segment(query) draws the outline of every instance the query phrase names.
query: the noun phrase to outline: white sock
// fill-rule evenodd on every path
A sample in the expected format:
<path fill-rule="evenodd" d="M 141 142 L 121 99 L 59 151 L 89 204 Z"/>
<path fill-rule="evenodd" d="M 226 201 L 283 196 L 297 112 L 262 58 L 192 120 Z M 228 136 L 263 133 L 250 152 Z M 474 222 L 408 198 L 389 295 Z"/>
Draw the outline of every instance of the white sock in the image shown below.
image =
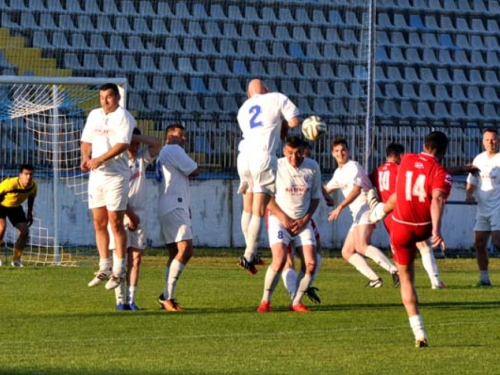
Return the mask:
<path fill-rule="evenodd" d="M 169 275 L 170 269 L 168 265 L 165 269 L 165 284 L 164 288 L 163 297 L 165 300 L 169 299 L 168 285 Z"/>
<path fill-rule="evenodd" d="M 283 282 L 289 294 L 291 299 L 293 299 L 296 293 L 297 289 L 297 275 L 296 271 L 292 268 L 288 268 L 282 272 L 282 276 Z"/>
<path fill-rule="evenodd" d="M 313 284 L 316 279 L 317 276 L 322 262 L 322 257 L 320 253 L 316 253 L 316 266 L 314 271 L 312 275 L 311 285 Z"/>
<path fill-rule="evenodd" d="M 262 218 L 260 216 L 252 215 L 249 223 L 246 241 L 246 247 L 244 255 L 245 259 L 250 263 L 253 259 L 253 258 L 257 251 L 257 244 L 261 223 Z"/>
<path fill-rule="evenodd" d="M 135 297 L 137 290 L 137 286 L 130 286 L 128 287 L 128 291 L 127 302 L 130 304 L 135 303 Z"/>
<path fill-rule="evenodd" d="M 382 251 L 375 247 L 371 245 L 367 247 L 367 249 L 365 253 L 366 257 L 370 258 L 383 268 L 391 273 L 397 272 L 397 269 L 384 254 Z"/>
<path fill-rule="evenodd" d="M 311 282 L 312 276 L 311 274 L 305 274 L 300 280 L 298 285 L 297 292 L 292 302 L 292 305 L 296 305 L 300 303 L 305 293 L 309 287 Z"/>
<path fill-rule="evenodd" d="M 127 260 L 126 258 L 119 258 L 114 255 L 113 258 L 113 266 L 112 268 L 113 274 L 118 275 L 124 278 L 125 276 L 125 272 L 126 268 Z"/>
<path fill-rule="evenodd" d="M 348 262 L 354 266 L 358 271 L 370 280 L 377 280 L 379 277 L 371 268 L 366 261 L 364 257 L 357 253 L 355 253 L 349 258 Z"/>
<path fill-rule="evenodd" d="M 481 270 L 480 273 L 480 279 L 484 282 L 488 282 L 490 281 L 489 272 L 488 270 Z"/>
<path fill-rule="evenodd" d="M 111 262 L 109 258 L 100 258 L 99 263 L 99 270 L 102 271 L 109 271 L 109 270 L 111 267 Z"/>
<path fill-rule="evenodd" d="M 121 304 L 126 303 L 126 287 L 125 283 L 122 282 L 118 287 L 114 289 L 115 291 L 116 304 L 123 303 Z"/>
<path fill-rule="evenodd" d="M 174 296 L 176 284 L 182 272 L 185 267 L 185 265 L 175 259 L 171 262 L 168 279 L 168 299 L 174 299 Z"/>
<path fill-rule="evenodd" d="M 427 338 L 423 321 L 421 315 L 418 315 L 420 314 L 409 317 L 409 319 L 410 325 L 412 329 L 415 339 L 415 340 Z"/>
<path fill-rule="evenodd" d="M 439 273 L 437 265 L 434 254 L 431 248 L 428 245 L 424 247 L 419 249 L 421 255 L 423 267 L 427 273 L 430 280 L 432 286 L 436 286 L 440 284 L 440 280 Z"/>
<path fill-rule="evenodd" d="M 244 211 L 243 210 L 241 217 L 241 225 L 242 231 L 245 239 L 245 243 L 247 241 L 248 233 L 248 229 L 251 217 L 252 217 L 252 214 L 248 212 Z"/>
<path fill-rule="evenodd" d="M 265 302 L 270 302 L 271 300 L 272 292 L 273 294 L 275 288 L 279 281 L 279 273 L 275 272 L 270 266 L 267 269 L 265 277 L 264 290 L 262 301 Z"/>

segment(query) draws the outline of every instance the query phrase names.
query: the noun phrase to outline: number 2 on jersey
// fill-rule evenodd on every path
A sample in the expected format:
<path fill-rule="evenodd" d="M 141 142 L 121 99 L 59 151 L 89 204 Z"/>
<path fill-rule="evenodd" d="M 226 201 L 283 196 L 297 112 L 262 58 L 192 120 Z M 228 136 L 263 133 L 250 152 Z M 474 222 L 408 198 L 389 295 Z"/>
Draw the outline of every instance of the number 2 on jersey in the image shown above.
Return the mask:
<path fill-rule="evenodd" d="M 260 106 L 259 105 L 255 105 L 250 108 L 249 113 L 253 115 L 252 116 L 250 120 L 250 128 L 260 127 L 264 125 L 263 124 L 262 121 L 257 121 L 257 119 L 261 112 L 262 111 Z"/>
<path fill-rule="evenodd" d="M 426 176 L 422 174 L 418 175 L 412 187 L 412 183 L 413 171 L 406 171 L 405 192 L 405 198 L 407 201 L 411 201 L 413 196 L 417 196 L 420 203 L 421 202 L 425 202 L 427 195 L 425 190 L 425 186 Z"/>

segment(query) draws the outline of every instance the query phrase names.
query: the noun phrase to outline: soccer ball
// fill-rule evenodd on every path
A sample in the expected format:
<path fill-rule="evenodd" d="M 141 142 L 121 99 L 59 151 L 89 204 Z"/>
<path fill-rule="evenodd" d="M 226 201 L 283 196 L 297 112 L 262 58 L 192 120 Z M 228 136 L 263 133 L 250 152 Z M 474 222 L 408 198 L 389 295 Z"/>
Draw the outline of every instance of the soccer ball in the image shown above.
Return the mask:
<path fill-rule="evenodd" d="M 312 141 L 316 140 L 326 133 L 327 127 L 326 125 L 319 116 L 311 116 L 307 118 L 302 122 L 302 132 L 305 138 Z"/>

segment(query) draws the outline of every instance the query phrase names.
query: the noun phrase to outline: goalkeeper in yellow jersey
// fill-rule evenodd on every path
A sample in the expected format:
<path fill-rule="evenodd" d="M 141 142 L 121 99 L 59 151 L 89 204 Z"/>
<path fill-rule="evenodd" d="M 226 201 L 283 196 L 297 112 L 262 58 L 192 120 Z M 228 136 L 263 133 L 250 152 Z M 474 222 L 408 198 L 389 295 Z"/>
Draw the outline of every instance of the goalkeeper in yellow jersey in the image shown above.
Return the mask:
<path fill-rule="evenodd" d="M 23 267 L 21 260 L 22 253 L 29 234 L 29 228 L 33 222 L 33 208 L 38 188 L 37 184 L 33 179 L 34 167 L 29 164 L 23 164 L 20 168 L 20 172 L 18 177 L 11 177 L 6 179 L 0 183 L 0 242 L 2 241 L 7 227 L 6 218 L 8 218 L 12 225 L 18 230 L 19 234 L 18 238 L 15 244 L 14 253 L 11 265 L 15 267 Z M 28 201 L 28 210 L 26 215 L 21 204 L 27 199 Z"/>

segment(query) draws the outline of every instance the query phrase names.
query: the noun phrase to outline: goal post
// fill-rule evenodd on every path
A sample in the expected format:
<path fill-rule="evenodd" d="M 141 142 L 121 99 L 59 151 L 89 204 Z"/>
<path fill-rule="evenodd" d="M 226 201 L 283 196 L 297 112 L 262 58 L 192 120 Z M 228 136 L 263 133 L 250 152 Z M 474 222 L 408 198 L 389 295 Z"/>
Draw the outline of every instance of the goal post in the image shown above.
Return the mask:
<path fill-rule="evenodd" d="M 20 165 L 27 163 L 32 164 L 35 169 L 34 179 L 38 182 L 38 192 L 34 208 L 35 221 L 30 230 L 30 236 L 23 255 L 23 262 L 38 264 L 72 265 L 96 255 L 92 221 L 87 208 L 87 182 L 88 174 L 80 171 L 80 139 L 86 118 L 91 109 L 99 107 L 99 87 L 107 83 L 113 83 L 118 86 L 121 98 L 120 105 L 126 108 L 127 82 L 126 78 L 50 77 L 22 76 L 0 76 L 0 179 L 18 175 Z M 13 245 L 17 236 L 16 230 L 9 225 L 3 242 L 7 248 Z"/>

